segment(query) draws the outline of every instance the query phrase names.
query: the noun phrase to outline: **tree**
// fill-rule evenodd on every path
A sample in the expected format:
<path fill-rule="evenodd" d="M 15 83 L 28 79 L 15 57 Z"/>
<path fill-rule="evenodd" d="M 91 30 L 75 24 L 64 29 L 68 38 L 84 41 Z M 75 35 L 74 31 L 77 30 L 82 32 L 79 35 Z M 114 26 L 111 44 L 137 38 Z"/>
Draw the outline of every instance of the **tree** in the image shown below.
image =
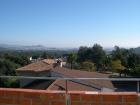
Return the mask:
<path fill-rule="evenodd" d="M 111 69 L 111 64 L 112 60 L 110 55 L 108 55 L 105 57 L 104 64 L 104 70 L 106 71 L 110 71 Z"/>
<path fill-rule="evenodd" d="M 0 59 L 0 75 L 16 75 L 15 69 L 17 65 L 8 60 L 2 59 Z"/>
<path fill-rule="evenodd" d="M 80 49 L 78 51 L 77 57 L 78 55 L 77 61 L 81 63 L 87 61 L 91 61 L 95 63 L 97 70 L 99 70 L 101 68 L 102 69 L 105 62 L 106 54 L 102 47 L 100 45 L 96 44 L 94 45 L 92 46 L 94 47 L 80 47 Z"/>
<path fill-rule="evenodd" d="M 98 70 L 103 67 L 106 56 L 106 54 L 102 47 L 100 45 L 96 44 L 92 47 L 92 60 L 95 64 L 97 68 L 97 70 Z"/>
<path fill-rule="evenodd" d="M 76 59 L 76 54 L 72 53 L 70 53 L 69 55 L 68 53 L 67 62 L 70 63 L 71 67 L 71 70 L 73 68 L 73 64 Z"/>
<path fill-rule="evenodd" d="M 128 60 L 128 64 L 127 65 L 128 67 L 133 69 L 138 65 L 140 64 L 140 56 L 136 54 L 132 53 L 133 54 L 130 54 L 127 60 Z"/>
<path fill-rule="evenodd" d="M 15 64 L 12 62 L 8 60 L 4 59 L 0 59 L 0 75 L 16 75 L 15 69 L 17 65 L 18 64 Z M 4 79 L 0 78 L 0 87 L 5 87 L 6 85 L 6 83 L 7 85 L 10 80 L 11 79 Z M 11 83 L 12 85 L 12 80 Z M 14 83 L 13 82 L 13 84 L 14 84 Z M 10 84 L 9 83 L 9 85 L 10 85 Z"/>
<path fill-rule="evenodd" d="M 125 68 L 123 65 L 122 65 L 120 60 L 115 60 L 113 61 L 112 62 L 112 66 L 111 66 L 113 71 L 114 71 L 120 74 L 120 77 L 123 72 Z"/>
<path fill-rule="evenodd" d="M 116 49 L 112 51 L 111 56 L 112 54 L 112 59 L 115 60 L 121 60 L 123 56 L 122 54 L 122 50 L 117 46 L 113 47 Z"/>
<path fill-rule="evenodd" d="M 137 55 L 133 49 L 128 49 L 120 48 L 117 46 L 115 46 L 115 50 L 113 50 L 111 54 L 112 56 L 112 60 L 120 60 L 122 65 L 125 67 L 124 73 L 126 74 L 133 75 L 133 76 L 139 74 L 135 72 L 138 71 L 138 67 L 136 66 L 140 65 L 140 56 L 138 54 Z"/>
<path fill-rule="evenodd" d="M 131 73 L 133 76 L 140 77 L 140 65 L 138 65 L 133 69 L 135 70 L 131 71 Z"/>
<path fill-rule="evenodd" d="M 90 54 L 87 54 L 87 50 L 88 52 L 90 48 L 86 47 L 83 47 L 83 46 L 79 48 L 77 56 L 77 60 L 78 62 L 82 62 L 86 60 L 88 59 L 86 58 L 92 59 L 88 57 Z"/>
<path fill-rule="evenodd" d="M 121 60 L 122 65 L 127 66 L 128 60 L 129 55 L 132 53 L 131 50 L 126 49 L 118 47 L 119 46 L 115 46 L 115 50 L 113 50 L 111 54 L 112 56 L 112 60 Z"/>
<path fill-rule="evenodd" d="M 5 54 L 4 57 L 4 59 L 8 60 L 12 62 L 21 66 L 24 66 L 30 63 L 30 60 L 28 59 L 29 58 L 23 55 L 15 55 L 9 54 Z"/>
<path fill-rule="evenodd" d="M 89 71 L 95 71 L 95 66 L 93 62 L 89 61 L 84 61 L 82 64 L 82 69 Z"/>

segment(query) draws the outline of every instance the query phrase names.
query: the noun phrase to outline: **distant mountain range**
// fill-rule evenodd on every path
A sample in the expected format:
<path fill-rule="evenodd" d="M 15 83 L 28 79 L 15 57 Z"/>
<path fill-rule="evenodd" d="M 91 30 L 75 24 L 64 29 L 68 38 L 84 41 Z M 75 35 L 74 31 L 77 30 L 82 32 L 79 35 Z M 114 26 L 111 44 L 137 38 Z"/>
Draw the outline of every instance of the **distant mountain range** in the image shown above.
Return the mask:
<path fill-rule="evenodd" d="M 0 50 L 47 50 L 47 48 L 43 46 L 40 45 L 30 46 L 16 45 L 0 44 Z"/>
<path fill-rule="evenodd" d="M 48 47 L 41 45 L 34 45 L 30 46 L 18 45 L 14 45 L 4 44 L 0 44 L 0 51 L 7 50 L 22 50 L 26 51 L 31 50 L 78 50 L 75 48 L 54 48 Z"/>
<path fill-rule="evenodd" d="M 44 50 L 42 51 L 49 50 L 63 50 L 70 51 L 68 50 L 73 51 L 78 51 L 78 48 L 54 48 L 48 47 L 41 45 L 34 45 L 30 46 L 18 45 L 2 44 L 0 44 L 0 51 L 11 50 L 21 50 L 25 51 L 32 50 L 40 50 L 38 51 Z M 133 49 L 135 53 L 140 54 L 140 47 L 136 47 L 138 48 L 131 48 Z M 108 53 L 112 51 L 114 48 L 105 48 L 104 50 Z"/>

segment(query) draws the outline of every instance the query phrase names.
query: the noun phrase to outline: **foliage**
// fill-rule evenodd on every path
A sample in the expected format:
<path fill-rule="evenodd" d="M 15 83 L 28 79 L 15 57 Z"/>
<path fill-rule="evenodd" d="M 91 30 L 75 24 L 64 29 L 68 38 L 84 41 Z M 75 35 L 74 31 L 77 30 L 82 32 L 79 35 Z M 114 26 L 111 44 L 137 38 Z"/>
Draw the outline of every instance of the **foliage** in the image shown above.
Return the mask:
<path fill-rule="evenodd" d="M 106 53 L 105 52 L 101 46 L 97 44 L 96 44 L 91 48 L 92 47 L 87 48 L 89 47 L 80 47 L 80 48 L 77 55 L 78 58 L 77 59 L 78 62 L 91 61 L 95 63 L 97 70 L 99 70 L 99 68 L 102 68 L 105 62 Z"/>
<path fill-rule="evenodd" d="M 69 55 L 68 53 L 67 62 L 71 64 L 71 70 L 73 67 L 73 63 L 75 62 L 76 58 L 76 54 L 72 53 L 70 53 Z"/>
<path fill-rule="evenodd" d="M 13 54 L 6 53 L 5 55 L 4 53 L 4 58 L 12 62 L 21 66 L 22 66 L 26 65 L 30 63 L 29 59 L 25 56 L 24 55 L 18 56 L 19 55 L 15 56 L 17 55 L 11 55 Z"/>
<path fill-rule="evenodd" d="M 140 64 L 140 56 L 134 53 L 133 53 L 131 54 L 130 54 L 128 58 L 128 62 L 127 67 L 130 68 L 134 68 L 138 65 Z"/>
<path fill-rule="evenodd" d="M 77 61 L 80 62 L 87 61 L 85 60 L 90 60 L 91 58 L 91 54 L 92 52 L 90 48 L 86 47 L 80 47 L 78 51 L 77 57 Z"/>
<path fill-rule="evenodd" d="M 133 76 L 138 77 L 140 77 L 140 65 L 138 65 L 132 70 L 130 70 L 130 74 Z"/>
<path fill-rule="evenodd" d="M 81 68 L 82 66 L 82 69 L 89 71 L 95 71 L 95 64 L 93 62 L 89 61 L 85 61 L 83 62 Z"/>
<path fill-rule="evenodd" d="M 3 80 L 4 83 L 4 87 L 10 88 L 13 87 L 11 88 L 15 88 L 19 87 L 20 83 L 19 85 L 19 80 L 16 78 L 9 78 L 11 79 L 7 79 Z"/>
<path fill-rule="evenodd" d="M 112 60 L 121 60 L 122 64 L 125 66 L 127 66 L 128 60 L 129 54 L 130 56 L 131 51 L 123 48 L 119 48 L 118 46 L 115 46 L 115 50 L 113 50 L 111 54 L 112 56 Z"/>
<path fill-rule="evenodd" d="M 140 72 L 139 68 L 138 70 L 138 65 L 140 65 L 140 55 L 136 54 L 134 50 L 133 49 L 129 49 L 121 48 L 117 46 L 114 47 L 116 48 L 112 51 L 108 53 L 106 53 L 100 45 L 96 44 L 94 45 L 92 46 L 94 47 L 80 47 L 77 54 L 77 63 L 81 64 L 79 68 L 83 68 L 82 66 L 83 62 L 85 62 L 89 61 L 95 64 L 96 69 L 97 71 L 101 70 L 110 71 L 115 72 L 113 71 L 120 73 L 120 74 L 123 73 L 126 75 L 139 75 L 140 77 L 140 74 L 137 72 Z M 86 67 L 85 69 L 87 69 Z M 131 69 L 131 73 L 130 71 Z"/>
<path fill-rule="evenodd" d="M 100 67 L 101 69 L 104 64 L 104 62 L 106 55 L 106 54 L 102 47 L 100 45 L 96 44 L 92 47 L 92 61 L 96 63 L 95 64 L 97 68 L 97 71 Z"/>
<path fill-rule="evenodd" d="M 5 52 L 7 53 L 4 53 L 4 54 L 0 56 L 0 75 L 9 75 L 16 76 L 16 69 L 22 66 L 29 64 L 30 62 L 28 58 L 29 57 L 27 57 L 23 55 L 17 55 L 9 53 Z M 3 87 L 18 87 L 18 81 L 17 81 L 14 79 L 0 79 L 0 86 Z"/>
<path fill-rule="evenodd" d="M 111 71 L 113 69 L 111 67 L 112 59 L 110 55 L 106 55 L 104 62 L 104 68 L 102 68 L 106 71 Z"/>
<path fill-rule="evenodd" d="M 8 60 L 4 59 L 0 59 L 0 75 L 16 75 L 15 68 L 19 65 L 17 65 L 14 63 Z"/>
<path fill-rule="evenodd" d="M 114 71 L 120 74 L 121 77 L 121 73 L 124 71 L 125 67 L 122 65 L 120 60 L 114 60 L 116 61 L 112 61 L 112 66 L 111 66 L 113 71 Z"/>

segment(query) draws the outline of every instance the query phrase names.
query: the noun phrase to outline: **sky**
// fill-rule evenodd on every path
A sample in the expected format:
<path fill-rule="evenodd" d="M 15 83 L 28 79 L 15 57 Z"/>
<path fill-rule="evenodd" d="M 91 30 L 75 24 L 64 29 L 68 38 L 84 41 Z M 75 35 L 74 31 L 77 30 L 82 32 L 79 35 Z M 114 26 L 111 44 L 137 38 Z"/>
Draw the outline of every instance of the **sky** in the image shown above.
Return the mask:
<path fill-rule="evenodd" d="M 112 47 L 116 45 L 123 47 L 136 47 L 140 46 L 140 0 L 0 0 L 0 43 L 5 44 L 31 45 L 43 45 L 49 47 L 55 47 L 62 48 L 66 47 L 70 48 L 74 47 L 75 48 L 81 46 L 91 46 L 96 43 L 100 44 L 104 47 Z"/>

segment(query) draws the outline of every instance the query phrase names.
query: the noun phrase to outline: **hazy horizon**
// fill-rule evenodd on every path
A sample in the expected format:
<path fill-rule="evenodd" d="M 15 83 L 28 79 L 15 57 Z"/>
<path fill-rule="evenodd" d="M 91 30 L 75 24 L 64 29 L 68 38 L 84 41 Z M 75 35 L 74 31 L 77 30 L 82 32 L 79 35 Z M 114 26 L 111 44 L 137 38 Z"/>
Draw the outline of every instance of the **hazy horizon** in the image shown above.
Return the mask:
<path fill-rule="evenodd" d="M 111 48 L 117 45 L 121 47 L 129 48 L 134 47 L 140 47 L 140 13 L 139 15 L 140 7 L 140 0 L 68 0 L 10 0 L 1 0 L 0 3 L 0 43 L 4 44 L 19 45 L 41 45 L 49 47 L 62 48 L 77 48 L 81 46 L 91 46 L 96 43 L 97 43 L 106 48 Z"/>
<path fill-rule="evenodd" d="M 53 47 L 45 45 L 39 44 L 12 44 L 4 43 L 0 43 L 0 47 L 3 46 L 3 48 L 6 48 L 7 46 L 12 47 L 12 46 L 15 47 L 21 47 L 19 46 L 26 47 L 32 47 L 30 46 L 37 47 L 44 47 L 54 49 L 52 48 L 56 49 L 54 48 L 59 49 L 79 49 L 81 47 L 91 47 L 96 44 L 98 44 L 102 46 L 104 50 L 105 49 L 112 50 L 116 47 L 115 46 L 121 47 L 119 48 L 124 48 L 128 49 L 132 48 L 136 48 L 140 47 L 140 46 L 132 47 L 125 47 L 116 45 L 114 46 L 109 47 L 105 47 L 98 43 L 93 43 L 91 46 L 83 45 L 76 47 L 54 47 L 56 46 Z"/>

